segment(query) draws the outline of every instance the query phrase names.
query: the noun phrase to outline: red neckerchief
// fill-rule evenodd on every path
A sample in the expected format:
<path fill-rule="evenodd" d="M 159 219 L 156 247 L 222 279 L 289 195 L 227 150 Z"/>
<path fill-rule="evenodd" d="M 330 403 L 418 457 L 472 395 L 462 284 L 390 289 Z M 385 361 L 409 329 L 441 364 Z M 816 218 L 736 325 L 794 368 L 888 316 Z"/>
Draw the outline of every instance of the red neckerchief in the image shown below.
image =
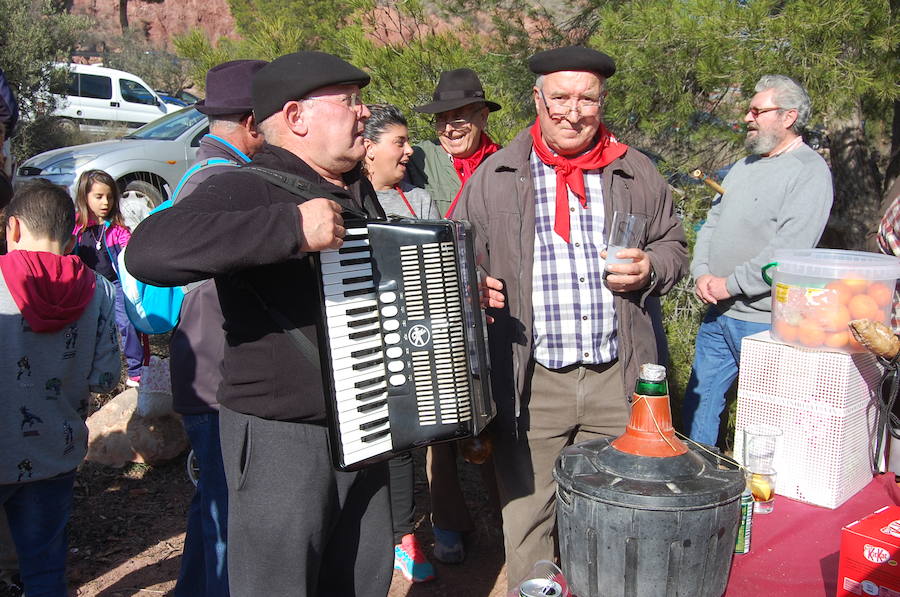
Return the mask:
<path fill-rule="evenodd" d="M 498 144 L 494 143 L 486 133 L 482 132 L 478 147 L 472 155 L 466 158 L 452 158 L 454 168 L 461 182 L 461 186 L 444 217 L 447 218 L 451 217 L 465 184 L 480 164 L 489 156 L 502 148 Z"/>
<path fill-rule="evenodd" d="M 568 206 L 568 190 L 573 191 L 583 207 L 587 207 L 587 201 L 582 170 L 601 169 L 626 153 L 628 146 L 617 141 L 601 122 L 598 133 L 598 139 L 593 148 L 578 157 L 570 158 L 554 154 L 545 143 L 542 137 L 538 119 L 530 129 L 534 150 L 543 163 L 554 168 L 556 175 L 556 202 L 554 230 L 560 237 L 568 243 L 570 238 L 570 226 Z"/>

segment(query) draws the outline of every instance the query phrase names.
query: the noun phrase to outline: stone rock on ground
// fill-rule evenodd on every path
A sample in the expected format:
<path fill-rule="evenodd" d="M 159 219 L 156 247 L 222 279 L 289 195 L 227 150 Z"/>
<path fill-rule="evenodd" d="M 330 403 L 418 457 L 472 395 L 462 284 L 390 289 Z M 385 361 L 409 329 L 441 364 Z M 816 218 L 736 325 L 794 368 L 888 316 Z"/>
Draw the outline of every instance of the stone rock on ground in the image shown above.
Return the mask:
<path fill-rule="evenodd" d="M 179 416 L 173 413 L 150 419 L 140 416 L 136 411 L 138 394 L 136 388 L 128 388 L 107 403 L 87 419 L 89 435 L 86 460 L 110 466 L 120 467 L 129 462 L 157 464 L 173 459 L 185 451 L 189 444 Z"/>

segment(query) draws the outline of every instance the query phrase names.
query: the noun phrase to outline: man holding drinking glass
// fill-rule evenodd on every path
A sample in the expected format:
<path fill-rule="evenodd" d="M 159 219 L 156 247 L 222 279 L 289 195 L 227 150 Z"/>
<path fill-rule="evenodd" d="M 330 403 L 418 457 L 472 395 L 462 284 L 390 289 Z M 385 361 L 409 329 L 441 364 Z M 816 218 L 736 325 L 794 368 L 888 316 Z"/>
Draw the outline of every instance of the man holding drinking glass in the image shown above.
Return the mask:
<path fill-rule="evenodd" d="M 612 58 L 590 48 L 575 46 L 540 52 L 529 60 L 529 68 L 538 75 L 533 91 L 537 121 L 489 159 L 476 172 L 463 190 L 458 215 L 475 226 L 477 257 L 486 274 L 503 282 L 507 308 L 493 314 L 495 322 L 489 327 L 493 393 L 498 409 L 495 433 L 495 467 L 502 508 L 509 585 L 514 587 L 539 559 L 554 559 L 555 486 L 551 471 L 561 450 L 574 442 L 621 434 L 628 419 L 630 395 L 641 363 L 657 362 L 659 353 L 647 304 L 673 287 L 687 269 L 687 253 L 684 232 L 674 211 L 668 185 L 645 155 L 617 141 L 601 122 L 607 80 L 616 71 Z M 647 222 L 635 246 L 617 252 L 629 262 L 607 266 L 605 248 L 612 218 L 615 211 L 644 215 Z"/>

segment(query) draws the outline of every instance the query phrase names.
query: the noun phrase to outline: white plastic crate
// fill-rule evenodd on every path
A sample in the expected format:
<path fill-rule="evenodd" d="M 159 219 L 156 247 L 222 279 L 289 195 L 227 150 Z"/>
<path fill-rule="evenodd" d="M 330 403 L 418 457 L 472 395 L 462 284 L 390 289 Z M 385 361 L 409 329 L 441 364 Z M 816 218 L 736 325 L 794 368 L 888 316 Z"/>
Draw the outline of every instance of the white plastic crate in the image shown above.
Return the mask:
<path fill-rule="evenodd" d="M 742 343 L 735 438 L 735 457 L 741 462 L 743 449 L 743 429 L 752 424 L 765 423 L 778 426 L 783 432 L 776 449 L 774 467 L 777 473 L 776 494 L 828 508 L 836 508 L 871 481 L 873 473 L 872 450 L 874 444 L 878 386 L 881 376 L 881 369 L 874 356 L 868 353 L 846 354 L 793 347 L 773 340 L 767 331 L 744 338 Z"/>

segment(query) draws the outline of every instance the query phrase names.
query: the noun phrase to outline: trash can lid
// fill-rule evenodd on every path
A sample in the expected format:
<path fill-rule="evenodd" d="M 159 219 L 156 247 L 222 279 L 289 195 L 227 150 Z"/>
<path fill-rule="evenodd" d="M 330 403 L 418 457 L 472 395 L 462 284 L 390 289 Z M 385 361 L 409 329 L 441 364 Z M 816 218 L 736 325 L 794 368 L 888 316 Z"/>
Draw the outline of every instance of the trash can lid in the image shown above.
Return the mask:
<path fill-rule="evenodd" d="M 737 466 L 726 463 L 718 464 L 713 456 L 708 456 L 695 449 L 689 449 L 687 453 L 669 458 L 655 458 L 628 454 L 612 447 L 609 437 L 575 444 L 563 450 L 554 467 L 554 477 L 561 488 L 607 503 L 642 509 L 698 509 L 712 507 L 739 498 L 746 485 L 743 473 Z"/>

